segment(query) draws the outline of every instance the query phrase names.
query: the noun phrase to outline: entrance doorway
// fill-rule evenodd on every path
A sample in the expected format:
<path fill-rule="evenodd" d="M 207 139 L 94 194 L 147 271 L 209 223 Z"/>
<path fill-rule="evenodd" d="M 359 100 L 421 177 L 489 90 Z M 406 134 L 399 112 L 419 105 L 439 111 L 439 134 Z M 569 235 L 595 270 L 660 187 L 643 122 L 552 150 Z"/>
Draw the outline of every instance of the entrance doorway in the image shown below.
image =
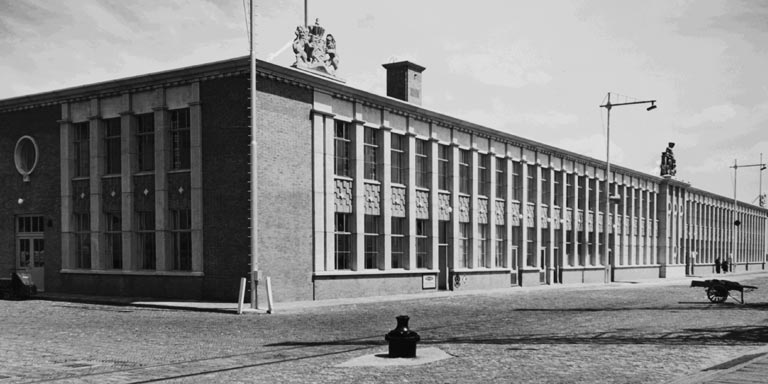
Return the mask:
<path fill-rule="evenodd" d="M 16 247 L 17 261 L 16 265 L 17 269 L 24 270 L 30 273 L 38 291 L 44 291 L 45 242 L 44 237 L 44 220 L 42 216 L 17 216 L 16 235 Z"/>
<path fill-rule="evenodd" d="M 448 268 L 449 264 L 448 255 L 449 246 L 448 241 L 449 226 L 450 222 L 446 221 L 439 221 L 438 255 L 438 266 L 439 270 L 438 277 L 438 290 L 448 290 L 450 286 L 449 282 L 450 276 Z"/>

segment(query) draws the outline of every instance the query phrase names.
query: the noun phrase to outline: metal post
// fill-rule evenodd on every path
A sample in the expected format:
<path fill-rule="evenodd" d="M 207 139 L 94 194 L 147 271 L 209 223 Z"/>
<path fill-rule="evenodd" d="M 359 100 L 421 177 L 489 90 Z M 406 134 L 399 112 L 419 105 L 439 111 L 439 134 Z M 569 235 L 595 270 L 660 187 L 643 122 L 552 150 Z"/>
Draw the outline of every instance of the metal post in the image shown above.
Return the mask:
<path fill-rule="evenodd" d="M 738 168 L 737 159 L 734 159 L 734 191 L 733 212 L 733 216 L 731 224 L 732 228 L 732 239 L 731 256 L 729 261 L 728 259 L 728 267 L 733 269 L 732 263 L 735 261 L 736 255 L 736 232 L 739 227 L 735 225 L 737 218 L 737 170 Z"/>
<path fill-rule="evenodd" d="M 609 254 L 609 223 L 610 201 L 611 192 L 609 191 L 611 170 L 610 163 L 610 115 L 611 111 L 610 92 L 609 92 L 606 106 L 607 112 L 606 146 L 606 164 L 605 185 L 603 193 L 605 201 L 604 208 L 603 232 L 604 246 L 604 283 L 611 283 L 611 270 L 613 261 Z"/>
<path fill-rule="evenodd" d="M 760 207 L 764 207 L 765 205 L 765 201 L 762 194 L 762 171 L 765 170 L 765 165 L 763 162 L 763 157 L 761 152 L 760 154 L 760 160 L 759 181 L 759 188 L 758 203 Z"/>
<path fill-rule="evenodd" d="M 250 180 L 251 220 L 251 269 L 250 273 L 251 299 L 251 308 L 258 309 L 258 298 L 257 294 L 258 282 L 258 218 L 257 201 L 258 195 L 257 191 L 258 187 L 257 169 L 256 114 L 256 79 L 257 75 L 256 70 L 255 43 L 256 45 L 254 22 L 254 0 L 250 0 L 250 67 L 251 77 L 250 81 L 251 91 L 250 109 L 251 119 L 251 132 L 250 155 L 251 169 Z"/>

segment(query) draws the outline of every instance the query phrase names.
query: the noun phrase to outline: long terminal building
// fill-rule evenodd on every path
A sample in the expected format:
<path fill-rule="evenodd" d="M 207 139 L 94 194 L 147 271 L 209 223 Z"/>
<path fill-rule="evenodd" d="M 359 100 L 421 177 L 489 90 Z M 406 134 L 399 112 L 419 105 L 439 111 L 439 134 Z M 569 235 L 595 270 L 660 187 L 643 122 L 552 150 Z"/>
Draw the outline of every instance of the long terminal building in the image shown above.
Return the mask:
<path fill-rule="evenodd" d="M 258 265 L 261 276 L 269 276 L 276 302 L 549 284 L 571 284 L 668 278 L 715 272 L 715 261 L 728 260 L 732 271 L 765 270 L 767 209 L 705 191 L 672 177 L 661 177 L 614 165 L 606 175 L 606 162 L 421 108 L 423 67 L 407 61 L 386 64 L 388 97 L 353 88 L 332 77 L 261 61 L 257 61 L 257 210 L 252 220 L 250 197 L 250 62 L 245 57 L 0 101 L 0 277 L 20 270 L 29 272 L 39 289 L 50 292 L 207 300 L 236 300 L 240 279 L 250 274 L 252 222 L 258 226 Z"/>

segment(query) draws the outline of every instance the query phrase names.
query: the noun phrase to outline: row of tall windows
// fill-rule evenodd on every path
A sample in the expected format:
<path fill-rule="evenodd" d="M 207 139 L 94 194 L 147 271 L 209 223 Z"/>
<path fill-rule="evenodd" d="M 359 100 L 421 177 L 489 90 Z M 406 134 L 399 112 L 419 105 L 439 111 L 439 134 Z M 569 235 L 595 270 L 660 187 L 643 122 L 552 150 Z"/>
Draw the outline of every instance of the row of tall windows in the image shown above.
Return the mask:
<path fill-rule="evenodd" d="M 166 213 L 169 217 L 170 245 L 170 259 L 169 266 L 171 270 L 188 271 L 192 269 L 191 220 L 191 208 L 185 207 L 170 210 Z M 136 206 L 133 213 L 135 251 L 137 258 L 136 268 L 143 270 L 156 270 L 156 213 L 154 207 Z M 191 165 L 190 114 L 189 108 L 168 110 L 170 159 L 168 166 L 168 170 L 189 170 Z M 136 129 L 134 135 L 136 154 L 130 159 L 136 173 L 155 172 L 155 124 L 154 113 L 134 115 Z M 100 257 L 106 269 L 120 269 L 124 267 L 122 245 L 123 240 L 122 215 L 120 208 L 105 208 L 102 213 L 104 225 L 103 245 Z M 115 176 L 122 174 L 122 123 L 121 118 L 102 119 L 104 158 L 103 176 Z M 72 220 L 75 244 L 74 268 L 91 269 L 91 221 L 90 212 L 73 212 Z M 90 177 L 90 122 L 79 122 L 72 125 L 72 138 L 74 163 L 73 179 Z"/>

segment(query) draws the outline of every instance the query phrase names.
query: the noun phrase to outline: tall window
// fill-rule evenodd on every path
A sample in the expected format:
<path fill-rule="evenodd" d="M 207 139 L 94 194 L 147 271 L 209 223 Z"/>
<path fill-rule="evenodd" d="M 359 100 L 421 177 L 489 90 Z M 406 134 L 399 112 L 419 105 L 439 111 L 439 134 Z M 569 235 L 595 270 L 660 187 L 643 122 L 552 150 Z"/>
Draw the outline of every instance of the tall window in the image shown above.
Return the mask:
<path fill-rule="evenodd" d="M 334 151 L 335 157 L 335 175 L 342 176 L 351 177 L 350 158 L 351 152 L 350 125 L 348 122 L 340 121 L 335 121 Z"/>
<path fill-rule="evenodd" d="M 191 215 L 189 209 L 170 209 L 172 246 L 172 269 L 180 271 L 189 271 L 192 269 L 191 262 L 192 258 L 191 249 Z"/>
<path fill-rule="evenodd" d="M 522 201 L 522 164 L 518 162 L 512 162 L 512 175 L 513 185 L 512 192 L 513 194 L 512 199 L 516 201 Z"/>
<path fill-rule="evenodd" d="M 535 237 L 536 233 L 535 228 L 529 227 L 525 229 L 527 232 L 527 238 L 526 261 L 526 266 L 535 266 L 536 256 Z"/>
<path fill-rule="evenodd" d="M 406 146 L 407 140 L 405 136 L 392 133 L 391 138 L 391 173 L 392 183 L 401 184 L 407 184 L 407 167 Z"/>
<path fill-rule="evenodd" d="M 554 205 L 559 206 L 562 204 L 563 192 L 562 181 L 561 183 L 562 174 L 557 171 L 553 172 L 554 182 Z"/>
<path fill-rule="evenodd" d="M 584 202 L 586 197 L 585 192 L 585 186 L 584 188 L 585 181 L 584 179 L 577 175 L 576 176 L 576 182 L 578 182 L 578 188 L 577 186 L 578 194 L 578 199 L 577 203 L 578 207 L 577 208 L 581 210 L 584 209 Z"/>
<path fill-rule="evenodd" d="M 391 222 L 392 229 L 391 230 L 391 268 L 404 268 L 405 266 L 406 255 L 405 234 L 405 218 L 400 218 L 392 217 Z"/>
<path fill-rule="evenodd" d="M 364 178 L 371 180 L 378 180 L 377 163 L 379 144 L 377 132 L 374 128 L 366 127 L 364 129 Z"/>
<path fill-rule="evenodd" d="M 478 157 L 478 178 L 479 176 L 478 186 L 479 190 L 478 191 L 479 195 L 484 196 L 489 196 L 490 190 L 489 160 L 490 155 L 484 154 L 480 154 Z"/>
<path fill-rule="evenodd" d="M 339 213 L 335 213 L 335 270 L 351 270 L 351 221 L 351 214 Z"/>
<path fill-rule="evenodd" d="M 506 229 L 505 225 L 496 225 L 496 236 L 495 259 L 495 267 L 502 268 L 507 268 L 506 245 Z"/>
<path fill-rule="evenodd" d="M 439 144 L 438 147 L 438 189 L 443 190 L 450 191 L 450 153 L 451 151 L 450 146 Z"/>
<path fill-rule="evenodd" d="M 113 269 L 122 269 L 122 243 L 121 220 L 121 215 L 119 211 L 116 212 L 104 212 L 105 226 L 105 238 L 106 242 L 104 252 L 105 265 L 106 265 Z"/>
<path fill-rule="evenodd" d="M 541 203 L 544 204 L 549 205 L 551 194 L 551 188 L 549 176 L 550 170 L 548 169 L 541 169 L 541 192 L 542 190 Z"/>
<path fill-rule="evenodd" d="M 171 161 L 172 169 L 189 169 L 191 160 L 190 149 L 190 119 L 189 108 L 170 110 L 170 128 L 171 150 Z"/>
<path fill-rule="evenodd" d="M 536 203 L 536 165 L 526 165 L 527 169 L 527 202 L 532 203 Z"/>
<path fill-rule="evenodd" d="M 379 216 L 365 215 L 364 221 L 364 225 L 365 259 L 364 261 L 365 265 L 365 269 L 374 269 L 378 268 L 379 246 L 380 220 Z"/>
<path fill-rule="evenodd" d="M 479 239 L 478 240 L 479 258 L 479 262 L 481 267 L 490 267 L 490 259 L 488 242 L 489 234 L 489 224 L 478 224 Z"/>
<path fill-rule="evenodd" d="M 74 215 L 76 251 L 75 252 L 75 268 L 86 269 L 90 269 L 91 267 L 90 227 L 90 215 L 87 213 L 75 213 Z"/>
<path fill-rule="evenodd" d="M 460 248 L 459 253 L 461 257 L 460 262 L 460 267 L 467 268 L 471 267 L 471 257 L 469 240 L 470 228 L 470 223 L 459 223 L 459 246 Z"/>
<path fill-rule="evenodd" d="M 139 172 L 146 171 L 153 171 L 154 169 L 154 114 L 152 113 L 143 114 L 137 115 L 137 128 L 136 132 L 137 154 L 137 169 Z"/>
<path fill-rule="evenodd" d="M 511 250 L 512 250 L 511 259 L 511 269 L 517 269 L 518 265 L 518 253 L 521 248 L 522 250 L 522 241 L 521 243 L 522 235 L 522 227 L 512 227 L 511 236 L 511 241 L 512 245 Z"/>
<path fill-rule="evenodd" d="M 459 192 L 462 193 L 469 194 L 471 191 L 471 177 L 470 168 L 471 158 L 471 154 L 469 150 L 460 150 L 459 169 Z"/>
<path fill-rule="evenodd" d="M 90 129 L 88 121 L 74 124 L 74 160 L 75 164 L 74 175 L 76 177 L 85 177 L 89 176 L 90 164 L 90 152 L 89 135 Z"/>
<path fill-rule="evenodd" d="M 568 208 L 574 208 L 575 190 L 574 184 L 574 180 L 575 174 L 566 174 L 566 203 Z"/>
<path fill-rule="evenodd" d="M 416 139 L 415 168 L 416 166 L 416 187 L 426 188 L 430 188 L 429 166 L 428 153 L 429 153 L 428 146 L 428 142 L 425 140 Z"/>
<path fill-rule="evenodd" d="M 428 237 L 429 231 L 428 224 L 428 220 L 416 219 L 416 268 L 427 268 L 428 254 Z"/>
<path fill-rule="evenodd" d="M 136 211 L 137 233 L 137 240 L 138 268 L 144 270 L 154 270 L 156 267 L 156 263 L 155 230 L 155 211 Z"/>
<path fill-rule="evenodd" d="M 507 161 L 503 158 L 495 158 L 496 164 L 496 199 L 506 199 L 506 186 L 507 182 L 506 178 L 506 167 Z"/>
<path fill-rule="evenodd" d="M 121 131 L 121 118 L 113 118 L 104 120 L 105 132 L 104 140 L 105 158 L 105 174 L 119 174 L 121 169 L 121 160 L 120 156 L 121 152 L 121 139 L 120 135 Z"/>

